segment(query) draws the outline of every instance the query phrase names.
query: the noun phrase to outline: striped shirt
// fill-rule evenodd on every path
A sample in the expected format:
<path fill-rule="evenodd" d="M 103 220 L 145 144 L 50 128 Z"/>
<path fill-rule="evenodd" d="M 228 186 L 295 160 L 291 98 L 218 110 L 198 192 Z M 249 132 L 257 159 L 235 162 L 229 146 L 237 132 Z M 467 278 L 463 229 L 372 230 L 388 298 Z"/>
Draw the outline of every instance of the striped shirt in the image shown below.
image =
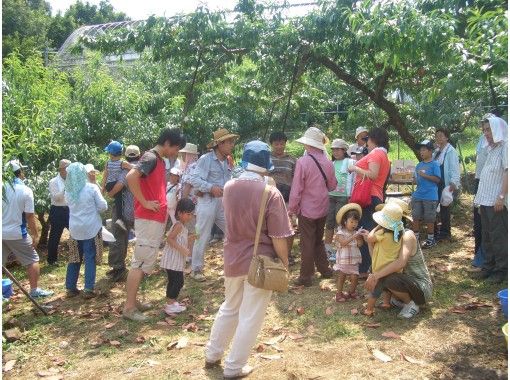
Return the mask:
<path fill-rule="evenodd" d="M 505 142 L 492 147 L 490 146 L 483 148 L 480 159 L 477 163 L 477 168 L 480 174 L 480 180 L 478 190 L 474 200 L 475 205 L 488 206 L 494 206 L 494 205 L 502 191 L 502 182 L 508 168 L 508 160 L 507 143 Z"/>
<path fill-rule="evenodd" d="M 286 185 L 290 187 L 292 184 L 296 163 L 296 159 L 287 154 L 279 157 L 271 155 L 271 159 L 273 163 L 274 167 L 273 171 L 271 172 L 271 176 L 279 186 L 280 184 Z"/>
<path fill-rule="evenodd" d="M 168 243 L 166 243 L 164 248 L 162 257 L 160 263 L 160 268 L 176 271 L 184 271 L 185 266 L 186 262 L 186 258 L 183 254 L 179 252 L 174 248 L 170 247 Z M 188 231 L 186 227 L 178 221 L 170 227 L 169 234 L 178 223 L 182 226 L 181 232 L 177 235 L 176 242 L 180 245 L 186 247 L 188 246 Z"/>
<path fill-rule="evenodd" d="M 119 179 L 121 175 L 122 171 L 122 161 L 120 160 L 108 160 L 106 168 L 107 168 L 107 176 L 106 183 L 117 182 Z"/>

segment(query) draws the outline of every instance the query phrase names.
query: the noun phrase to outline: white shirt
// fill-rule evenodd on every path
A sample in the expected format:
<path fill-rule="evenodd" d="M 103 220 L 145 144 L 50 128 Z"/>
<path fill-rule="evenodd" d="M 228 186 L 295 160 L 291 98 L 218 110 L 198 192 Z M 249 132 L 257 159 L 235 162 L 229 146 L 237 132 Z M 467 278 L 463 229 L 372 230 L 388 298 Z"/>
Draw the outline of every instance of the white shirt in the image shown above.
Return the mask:
<path fill-rule="evenodd" d="M 49 182 L 49 190 L 51 202 L 51 205 L 58 206 L 67 206 L 67 202 L 66 202 L 64 194 L 65 184 L 64 180 L 59 173 L 56 177 L 52 178 Z"/>
<path fill-rule="evenodd" d="M 508 160 L 507 143 L 503 142 L 492 147 L 488 146 L 482 149 L 486 152 L 483 152 L 484 159 L 482 163 L 477 162 L 477 167 L 480 163 L 480 180 L 477 193 L 475 194 L 474 204 L 484 206 L 494 206 L 494 205 L 502 191 L 502 186 L 503 176 L 507 175 L 504 171 L 508 169 Z M 505 196 L 505 205 L 507 200 Z"/>
<path fill-rule="evenodd" d="M 75 202 L 70 200 L 68 193 L 66 193 L 65 197 L 69 207 L 70 214 L 69 225 L 69 229 L 71 237 L 76 240 L 86 240 L 94 238 L 98 233 L 102 227 L 102 223 L 100 213 L 107 209 L 107 203 L 101 194 L 98 186 L 87 182 L 85 186 L 81 191 L 79 195 L 79 199 Z"/>
<path fill-rule="evenodd" d="M 4 184 L 5 192 L 5 198 L 2 202 L 2 240 L 18 240 L 27 236 L 26 222 L 24 213 L 34 213 L 34 200 L 33 191 L 23 183 L 20 179 L 16 178 L 12 184 Z"/>

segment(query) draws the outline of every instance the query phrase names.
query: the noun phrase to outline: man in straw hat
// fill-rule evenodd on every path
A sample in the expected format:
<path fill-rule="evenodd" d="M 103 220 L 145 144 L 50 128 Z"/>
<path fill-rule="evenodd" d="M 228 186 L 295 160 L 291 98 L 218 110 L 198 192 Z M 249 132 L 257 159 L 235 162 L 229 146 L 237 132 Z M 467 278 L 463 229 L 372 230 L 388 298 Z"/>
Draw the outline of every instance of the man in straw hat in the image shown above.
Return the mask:
<path fill-rule="evenodd" d="M 356 127 L 355 137 L 356 143 L 350 145 L 347 154 L 350 156 L 359 149 L 362 148 L 366 147 L 368 139 L 368 129 L 365 127 L 358 127 L 357 129 Z"/>
<path fill-rule="evenodd" d="M 329 278 L 334 274 L 330 268 L 326 254 L 323 239 L 324 230 L 329 203 L 328 193 L 337 187 L 333 164 L 325 154 L 325 144 L 329 141 L 324 133 L 316 127 L 309 127 L 304 136 L 295 141 L 304 145 L 307 154 L 297 160 L 295 172 L 291 189 L 289 204 L 289 212 L 298 216 L 298 222 L 301 236 L 300 237 L 301 261 L 300 275 L 296 282 L 297 285 L 311 286 L 316 266 L 323 278 Z"/>
<path fill-rule="evenodd" d="M 227 157 L 232 153 L 236 140 L 239 136 L 230 132 L 224 128 L 220 128 L 213 133 L 213 139 L 207 146 L 213 150 L 201 156 L 197 162 L 196 167 L 190 177 L 190 181 L 192 185 L 197 191 L 198 198 L 196 210 L 196 229 L 199 234 L 198 238 L 195 242 L 192 255 L 192 272 L 191 277 L 197 281 L 204 281 L 203 269 L 204 265 L 204 255 L 213 225 L 215 224 L 223 231 L 225 231 L 225 220 L 224 211 L 222 203 L 223 189 L 225 184 L 231 177 L 231 169 L 228 163 Z"/>
<path fill-rule="evenodd" d="M 62 159 L 59 163 L 58 170 L 58 174 L 50 180 L 48 185 L 51 203 L 49 215 L 50 226 L 50 230 L 48 242 L 48 252 L 47 261 L 49 265 L 54 265 L 57 263 L 58 255 L 58 248 L 61 236 L 65 228 L 69 229 L 69 209 L 64 196 L 65 179 L 67 174 L 66 169 L 72 162 L 66 159 Z"/>

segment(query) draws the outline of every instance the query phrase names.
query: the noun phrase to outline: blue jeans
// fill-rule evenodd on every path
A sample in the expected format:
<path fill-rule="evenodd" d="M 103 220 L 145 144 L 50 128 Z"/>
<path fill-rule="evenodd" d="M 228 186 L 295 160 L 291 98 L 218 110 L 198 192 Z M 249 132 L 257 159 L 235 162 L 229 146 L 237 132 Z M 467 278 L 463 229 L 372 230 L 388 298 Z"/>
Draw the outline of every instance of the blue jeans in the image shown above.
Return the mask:
<path fill-rule="evenodd" d="M 87 240 L 77 240 L 79 253 L 81 262 L 77 263 L 69 263 L 67 267 L 66 280 L 65 284 L 67 290 L 77 290 L 77 282 L 81 265 L 84 260 L 85 268 L 85 284 L 84 289 L 90 291 L 94 289 L 96 273 L 96 252 L 95 239 L 92 238 Z"/>

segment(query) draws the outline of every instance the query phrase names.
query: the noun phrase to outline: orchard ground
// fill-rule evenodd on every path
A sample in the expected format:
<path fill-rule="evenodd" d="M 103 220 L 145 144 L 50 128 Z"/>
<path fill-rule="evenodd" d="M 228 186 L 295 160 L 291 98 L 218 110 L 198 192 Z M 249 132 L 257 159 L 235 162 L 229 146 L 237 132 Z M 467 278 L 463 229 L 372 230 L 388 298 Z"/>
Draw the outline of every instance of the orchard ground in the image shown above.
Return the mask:
<path fill-rule="evenodd" d="M 256 368 L 252 378 L 257 379 L 439 379 L 507 379 L 507 347 L 501 328 L 505 322 L 496 294 L 504 285 L 496 286 L 472 280 L 469 275 L 473 250 L 471 197 L 463 195 L 454 212 L 453 223 L 453 241 L 444 243 L 424 252 L 434 280 L 434 300 L 412 320 L 397 320 L 397 310 L 380 311 L 372 318 L 361 316 L 364 300 L 339 304 L 334 301 L 335 280 L 316 280 L 311 288 L 292 288 L 289 293 L 273 295 L 263 327 L 249 361 Z M 18 289 L 9 304 L 3 306 L 3 329 L 16 326 L 22 332 L 21 339 L 13 343 L 3 342 L 3 370 L 15 365 L 3 375 L 7 379 L 32 379 L 44 375 L 51 379 L 221 379 L 222 369 L 204 370 L 204 349 L 214 317 L 223 299 L 222 247 L 220 242 L 209 249 L 207 255 L 207 282 L 197 283 L 187 277 L 180 299 L 188 305 L 188 311 L 173 318 L 163 314 L 165 283 L 164 272 L 157 272 L 144 281 L 142 295 L 155 305 L 148 323 L 137 323 L 124 320 L 120 317 L 125 294 L 124 284 L 111 284 L 105 279 L 106 264 L 98 266 L 97 281 L 98 297 L 88 301 L 81 298 L 65 299 L 65 266 L 51 267 L 42 265 L 41 286 L 55 291 L 55 295 L 46 302 L 53 307 L 49 317 L 36 312 Z M 27 286 L 25 272 L 17 266 L 13 273 Z M 298 275 L 299 263 L 291 267 L 293 279 Z M 387 355 L 384 363 L 378 351 Z M 295 254 L 299 252 L 296 239 Z"/>

